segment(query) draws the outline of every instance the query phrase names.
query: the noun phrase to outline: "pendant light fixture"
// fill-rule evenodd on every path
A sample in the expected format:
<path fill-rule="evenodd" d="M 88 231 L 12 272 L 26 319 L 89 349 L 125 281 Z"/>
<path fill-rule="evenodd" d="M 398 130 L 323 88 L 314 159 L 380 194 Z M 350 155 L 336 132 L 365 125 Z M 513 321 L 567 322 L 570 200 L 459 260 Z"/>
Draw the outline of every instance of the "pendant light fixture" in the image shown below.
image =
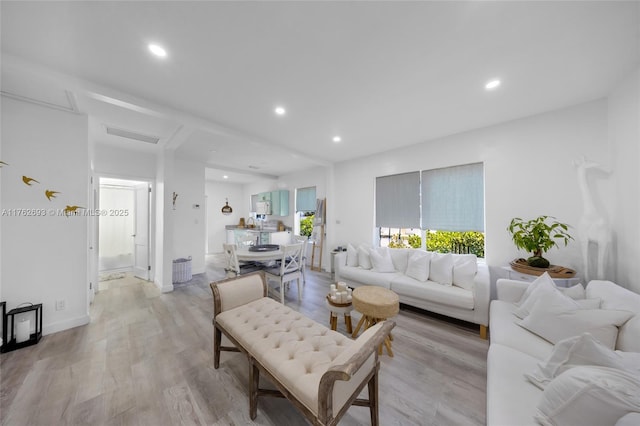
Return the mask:
<path fill-rule="evenodd" d="M 230 215 L 231 214 L 233 210 L 231 206 L 229 206 L 228 202 L 228 198 L 225 198 L 225 206 L 223 206 L 221 210 L 222 214 L 226 215 Z"/>

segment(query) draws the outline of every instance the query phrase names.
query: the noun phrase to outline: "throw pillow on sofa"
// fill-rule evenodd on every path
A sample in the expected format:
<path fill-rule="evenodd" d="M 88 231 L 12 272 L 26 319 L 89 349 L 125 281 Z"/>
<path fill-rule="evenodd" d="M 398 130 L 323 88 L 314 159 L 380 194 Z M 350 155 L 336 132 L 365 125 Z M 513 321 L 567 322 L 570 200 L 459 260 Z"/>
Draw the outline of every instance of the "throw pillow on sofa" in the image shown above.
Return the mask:
<path fill-rule="evenodd" d="M 463 288 L 467 290 L 472 290 L 474 286 L 474 279 L 477 272 L 477 257 L 473 254 L 465 254 L 463 255 L 453 255 L 453 272 L 452 281 L 453 285 Z"/>
<path fill-rule="evenodd" d="M 396 272 L 389 251 L 388 247 L 379 247 L 381 248 L 370 249 L 370 257 L 373 268 L 374 271 L 383 273 Z"/>
<path fill-rule="evenodd" d="M 352 267 L 357 267 L 358 265 L 358 252 L 356 247 L 351 244 L 347 244 L 347 252 L 346 265 Z"/>
<path fill-rule="evenodd" d="M 552 381 L 545 389 L 536 411 L 535 418 L 541 425 L 572 425 L 591 426 L 614 425 L 619 419 L 632 412 L 640 412 L 640 377 L 621 370 L 603 367 L 591 366 L 581 366 L 567 370 Z"/>
<path fill-rule="evenodd" d="M 552 380 L 565 371 L 576 366 L 589 365 L 614 368 L 631 372 L 640 376 L 640 353 L 625 352 L 615 351 L 607 347 L 594 338 L 589 332 L 562 340 L 555 345 L 552 353 L 545 362 L 539 363 L 535 371 L 525 374 L 526 378 L 540 389 L 544 389 Z"/>
<path fill-rule="evenodd" d="M 566 338 L 589 332 L 604 345 L 612 349 L 615 347 L 619 327 L 634 315 L 630 312 L 626 311 L 595 309 L 583 309 L 579 306 L 570 306 L 567 301 L 557 298 L 550 302 L 542 299 L 535 305 L 528 316 L 522 320 L 517 322 L 518 325 L 554 344 Z"/>
<path fill-rule="evenodd" d="M 513 313 L 518 317 L 522 319 L 528 316 L 533 307 L 540 301 L 544 301 L 544 303 L 550 304 L 554 303 L 558 305 L 564 303 L 565 307 L 573 306 L 577 307 L 577 303 L 557 290 L 555 284 L 549 275 L 545 272 L 528 287 Z"/>
<path fill-rule="evenodd" d="M 429 276 L 431 253 L 426 251 L 416 250 L 415 252 L 411 253 L 408 259 L 408 263 L 407 268 L 405 274 L 409 277 L 424 282 L 428 280 Z"/>
<path fill-rule="evenodd" d="M 361 268 L 364 269 L 368 270 L 372 268 L 372 264 L 370 258 L 370 249 L 363 245 L 362 245 L 357 248 L 358 255 L 358 263 Z"/>
<path fill-rule="evenodd" d="M 538 288 L 540 284 L 546 284 L 554 287 L 565 295 L 575 300 L 581 299 L 585 299 L 585 290 L 582 284 L 577 284 L 569 288 L 560 287 L 556 286 L 552 279 L 547 272 L 545 272 L 528 285 L 524 293 L 519 301 L 514 305 L 521 306 L 527 300 L 532 293 L 534 291 Z"/>
<path fill-rule="evenodd" d="M 450 253 L 443 254 L 434 252 L 431 256 L 431 261 L 429 275 L 429 280 L 445 285 L 451 286 L 453 282 L 453 259 Z"/>

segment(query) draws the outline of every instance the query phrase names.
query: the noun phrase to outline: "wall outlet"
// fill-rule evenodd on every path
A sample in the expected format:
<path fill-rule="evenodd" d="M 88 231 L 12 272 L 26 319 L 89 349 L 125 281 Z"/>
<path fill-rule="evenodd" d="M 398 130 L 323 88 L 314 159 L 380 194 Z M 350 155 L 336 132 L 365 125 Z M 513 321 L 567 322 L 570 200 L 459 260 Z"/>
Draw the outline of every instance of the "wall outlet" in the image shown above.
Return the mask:
<path fill-rule="evenodd" d="M 55 305 L 55 309 L 56 311 L 60 311 L 65 310 L 66 305 L 64 299 L 59 299 L 61 300 L 56 300 Z"/>

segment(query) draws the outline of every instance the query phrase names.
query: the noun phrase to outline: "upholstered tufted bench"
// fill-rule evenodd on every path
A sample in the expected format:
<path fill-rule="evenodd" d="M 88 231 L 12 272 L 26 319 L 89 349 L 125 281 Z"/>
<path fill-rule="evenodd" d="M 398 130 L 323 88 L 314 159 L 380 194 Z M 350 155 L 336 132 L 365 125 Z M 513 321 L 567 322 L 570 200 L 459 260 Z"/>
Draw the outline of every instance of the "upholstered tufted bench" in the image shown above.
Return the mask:
<path fill-rule="evenodd" d="M 255 419 L 257 412 L 257 396 L 285 396 L 315 425 L 335 425 L 351 405 L 369 406 L 372 425 L 378 425 L 377 389 L 379 364 L 377 348 L 395 325 L 392 321 L 383 322 L 369 329 L 356 340 L 352 340 L 267 297 L 267 287 L 263 272 L 259 272 L 210 284 L 214 298 L 214 368 L 219 368 L 221 351 L 243 352 L 247 355 L 250 365 L 250 418 Z M 259 373 L 265 374 L 280 391 L 259 389 Z M 221 346 L 222 333 L 232 341 L 235 347 Z M 357 398 L 365 385 L 368 385 L 368 400 Z"/>

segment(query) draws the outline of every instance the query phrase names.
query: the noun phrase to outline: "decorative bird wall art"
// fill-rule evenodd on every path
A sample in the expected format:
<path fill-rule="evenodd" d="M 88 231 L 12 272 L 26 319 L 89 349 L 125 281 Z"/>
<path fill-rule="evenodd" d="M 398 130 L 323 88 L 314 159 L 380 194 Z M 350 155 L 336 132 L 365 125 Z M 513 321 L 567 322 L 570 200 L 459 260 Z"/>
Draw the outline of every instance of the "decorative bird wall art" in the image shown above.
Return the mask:
<path fill-rule="evenodd" d="M 84 209 L 84 207 L 82 207 L 75 205 L 67 205 L 64 210 L 64 213 L 66 216 L 73 215 L 77 214 L 78 209 Z"/>
<path fill-rule="evenodd" d="M 77 215 L 79 210 L 85 209 L 86 208 L 76 205 L 66 205 L 63 211 L 65 216 Z M 40 184 L 40 182 L 34 178 L 22 174 L 22 181 L 25 185 L 29 186 L 33 186 L 33 183 L 37 183 Z M 52 201 L 52 199 L 57 197 L 57 194 L 61 194 L 61 192 L 53 190 L 47 189 L 43 192 L 49 201 Z M 0 161 L 0 169 L 4 166 L 9 166 L 9 163 L 3 162 L 5 161 Z"/>
<path fill-rule="evenodd" d="M 32 182 L 40 183 L 36 179 L 29 177 L 23 175 L 22 178 L 23 181 L 26 185 L 31 186 L 32 186 Z"/>
<path fill-rule="evenodd" d="M 50 202 L 51 200 L 51 198 L 56 198 L 56 194 L 58 194 L 61 192 L 50 190 L 45 190 L 45 195 Z"/>

